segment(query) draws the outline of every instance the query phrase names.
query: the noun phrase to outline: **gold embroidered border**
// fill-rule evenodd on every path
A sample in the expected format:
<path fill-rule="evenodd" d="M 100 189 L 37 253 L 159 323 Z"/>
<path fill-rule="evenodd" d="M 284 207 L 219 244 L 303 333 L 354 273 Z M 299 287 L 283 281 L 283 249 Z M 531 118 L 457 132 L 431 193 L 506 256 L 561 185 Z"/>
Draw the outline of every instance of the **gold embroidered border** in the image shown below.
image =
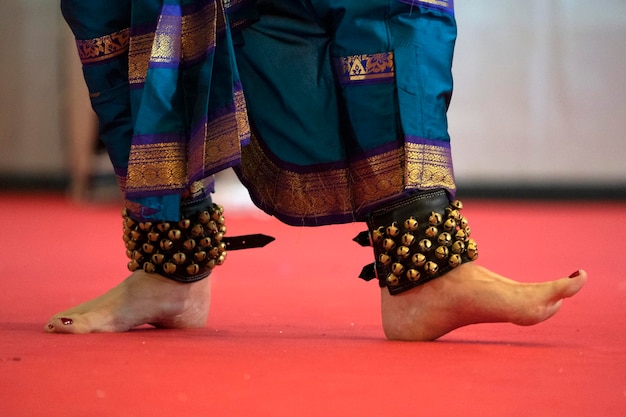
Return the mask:
<path fill-rule="evenodd" d="M 299 173 L 280 169 L 266 154 L 253 134 L 251 144 L 243 148 L 241 170 L 244 178 L 251 186 L 253 192 L 264 206 L 292 218 L 309 218 L 348 215 L 355 216 L 357 212 L 365 207 L 398 195 L 409 189 L 455 188 L 449 151 L 448 148 L 429 145 L 406 143 L 404 147 L 366 158 L 352 164 L 350 168 L 308 173 Z"/>
<path fill-rule="evenodd" d="M 218 12 L 218 2 L 211 2 L 200 11 L 190 15 L 183 16 L 181 33 L 182 53 L 183 60 L 191 60 L 196 59 L 215 47 L 216 38 L 215 36 L 217 24 L 217 14 L 223 16 L 223 11 Z"/>
<path fill-rule="evenodd" d="M 128 28 L 120 31 L 100 37 L 86 40 L 77 40 L 76 43 L 80 59 L 83 65 L 109 59 L 124 53 L 128 50 L 130 37 Z"/>
<path fill-rule="evenodd" d="M 452 190 L 456 189 L 452 165 L 452 161 L 449 148 L 426 144 L 420 144 L 405 142 L 406 168 L 406 176 L 405 181 L 408 186 L 412 188 L 428 189 L 437 187 Z"/>
<path fill-rule="evenodd" d="M 174 142 L 169 143 L 161 143 L 145 145 L 132 145 L 130 153 L 129 164 L 126 184 L 126 188 L 129 192 L 179 189 L 186 186 L 187 182 L 186 161 L 186 149 L 184 144 Z"/>
<path fill-rule="evenodd" d="M 133 36 L 130 40 L 129 53 L 129 83 L 134 84 L 144 83 L 146 78 L 150 62 L 169 63 L 179 60 L 187 61 L 196 59 L 215 47 L 217 24 L 217 6 L 215 2 L 211 2 L 198 12 L 180 17 L 162 15 L 159 22 L 157 32 L 152 32 L 145 34 Z"/>
<path fill-rule="evenodd" d="M 144 83 L 148 70 L 155 33 L 151 32 L 146 34 L 133 36 L 130 41 L 129 54 L 129 83 L 131 84 Z"/>
<path fill-rule="evenodd" d="M 395 76 L 394 57 L 393 52 L 382 53 L 355 55 L 337 58 L 338 66 L 342 83 L 348 83 L 373 80 L 384 80 L 386 79 L 393 80 Z"/>

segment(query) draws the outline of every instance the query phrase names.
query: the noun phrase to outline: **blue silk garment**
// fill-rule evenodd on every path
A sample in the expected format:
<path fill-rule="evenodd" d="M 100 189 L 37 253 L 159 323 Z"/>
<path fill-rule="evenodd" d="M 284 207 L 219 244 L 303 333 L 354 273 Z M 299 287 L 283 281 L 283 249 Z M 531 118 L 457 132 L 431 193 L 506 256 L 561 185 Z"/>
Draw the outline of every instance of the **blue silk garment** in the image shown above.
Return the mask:
<path fill-rule="evenodd" d="M 453 197 L 455 190 L 446 115 L 452 91 L 452 58 L 456 35 L 453 2 L 440 0 L 257 0 L 259 20 L 234 38 L 235 49 L 252 127 L 252 143 L 243 149 L 242 162 L 237 170 L 257 206 L 287 223 L 295 225 L 316 225 L 361 220 L 372 208 L 419 190 L 443 188 Z"/>
<path fill-rule="evenodd" d="M 93 107 L 99 118 L 99 134 L 109 153 L 129 210 L 134 218 L 148 220 L 179 220 L 181 206 L 187 202 L 206 199 L 212 189 L 212 174 L 239 163 L 241 147 L 249 141 L 249 130 L 244 99 L 235 64 L 229 26 L 222 1 L 209 0 L 117 0 L 113 2 L 98 0 L 63 0 L 61 5 L 64 16 L 74 33 Z"/>
<path fill-rule="evenodd" d="M 452 89 L 451 67 L 456 31 L 452 0 L 221 0 L 119 0 L 114 3 L 98 0 L 62 0 L 63 12 L 75 35 L 93 105 L 100 119 L 100 135 L 107 147 L 133 218 L 155 220 L 177 220 L 183 203 L 204 198 L 212 189 L 211 174 L 233 165 L 257 206 L 287 223 L 297 225 L 319 225 L 359 220 L 376 206 L 419 190 L 442 188 L 455 193 L 446 116 Z"/>

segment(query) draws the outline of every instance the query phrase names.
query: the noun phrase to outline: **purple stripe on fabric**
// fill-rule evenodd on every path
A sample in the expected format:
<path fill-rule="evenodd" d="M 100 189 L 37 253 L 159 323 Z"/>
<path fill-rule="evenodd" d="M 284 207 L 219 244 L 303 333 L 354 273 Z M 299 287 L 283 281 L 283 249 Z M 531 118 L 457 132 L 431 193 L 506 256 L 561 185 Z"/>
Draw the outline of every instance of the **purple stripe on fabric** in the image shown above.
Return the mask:
<path fill-rule="evenodd" d="M 159 134 L 138 134 L 133 136 L 133 145 L 148 145 L 156 143 L 170 143 L 177 142 L 184 143 L 185 137 L 184 135 L 173 133 L 163 133 Z"/>
<path fill-rule="evenodd" d="M 454 14 L 454 0 L 397 0 L 397 1 L 413 6 L 418 6 L 426 8 L 434 9 L 443 11 L 449 14 Z"/>

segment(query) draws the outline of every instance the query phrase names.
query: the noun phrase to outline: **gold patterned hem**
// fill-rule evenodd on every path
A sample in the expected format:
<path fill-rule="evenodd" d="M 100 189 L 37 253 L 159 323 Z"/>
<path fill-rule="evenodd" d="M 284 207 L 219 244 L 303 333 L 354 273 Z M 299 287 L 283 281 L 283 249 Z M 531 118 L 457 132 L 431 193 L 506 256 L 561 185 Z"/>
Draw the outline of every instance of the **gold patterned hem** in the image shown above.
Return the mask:
<path fill-rule="evenodd" d="M 319 218 L 321 224 L 332 223 L 322 219 L 356 219 L 376 204 L 401 195 L 408 190 L 421 190 L 437 188 L 444 188 L 453 192 L 455 188 L 449 149 L 445 146 L 419 144 L 408 142 L 402 147 L 358 160 L 346 168 L 323 170 L 308 172 L 297 172 L 279 167 L 267 154 L 253 133 L 250 145 L 243 148 L 242 154 L 241 173 L 252 194 L 263 209 L 289 223 L 316 224 Z"/>

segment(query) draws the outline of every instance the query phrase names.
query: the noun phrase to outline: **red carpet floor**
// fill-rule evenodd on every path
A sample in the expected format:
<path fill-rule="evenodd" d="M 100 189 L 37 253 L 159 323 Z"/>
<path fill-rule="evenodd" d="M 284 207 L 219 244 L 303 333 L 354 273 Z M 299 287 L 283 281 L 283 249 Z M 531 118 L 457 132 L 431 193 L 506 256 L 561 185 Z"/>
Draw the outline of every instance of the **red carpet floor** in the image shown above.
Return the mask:
<path fill-rule="evenodd" d="M 0 195 L 2 288 L 0 296 L 0 417 L 44 416 L 190 416 L 434 416 L 568 416 L 626 416 L 626 278 L 624 258 L 626 247 L 625 202 L 538 203 L 467 201 L 465 210 L 481 248 L 480 263 L 520 281 L 538 281 L 568 275 L 580 267 L 590 272 L 590 282 L 577 297 L 566 301 L 558 316 L 533 328 L 503 324 L 481 325 L 463 328 L 433 343 L 385 342 L 379 322 L 378 290 L 375 283 L 365 283 L 356 278 L 361 266 L 369 261 L 369 252 L 349 240 L 361 229 L 357 224 L 319 228 L 290 228 L 260 213 L 227 212 L 230 234 L 262 232 L 278 237 L 268 248 L 233 253 L 213 277 L 213 298 L 209 323 L 205 330 L 171 331 L 142 328 L 123 334 L 97 334 L 77 336 L 45 334 L 41 329 L 52 314 L 104 292 L 126 275 L 118 207 L 72 204 L 57 195 Z"/>

